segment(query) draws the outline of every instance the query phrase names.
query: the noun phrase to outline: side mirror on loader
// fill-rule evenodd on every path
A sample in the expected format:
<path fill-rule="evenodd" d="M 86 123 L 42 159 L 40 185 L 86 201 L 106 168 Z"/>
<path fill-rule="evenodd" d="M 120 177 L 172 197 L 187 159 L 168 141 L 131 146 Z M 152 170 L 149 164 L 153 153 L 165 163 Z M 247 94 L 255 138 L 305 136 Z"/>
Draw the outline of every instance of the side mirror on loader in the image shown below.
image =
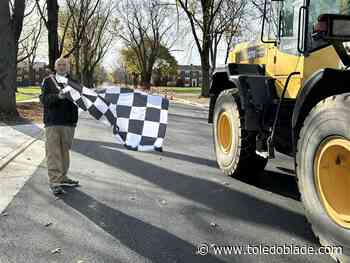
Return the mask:
<path fill-rule="evenodd" d="M 312 36 L 315 40 L 322 39 L 327 41 L 338 42 L 345 42 L 350 41 L 350 15 L 328 14 L 323 14 L 319 16 L 318 21 L 314 26 L 314 30 Z"/>
<path fill-rule="evenodd" d="M 267 17 L 267 9 L 268 1 L 273 2 L 282 2 L 285 0 L 265 0 L 264 3 L 264 8 L 263 17 L 261 33 L 261 42 L 264 43 L 272 43 L 276 45 L 277 41 L 278 40 L 265 40 L 264 33 L 265 29 L 265 25 Z"/>

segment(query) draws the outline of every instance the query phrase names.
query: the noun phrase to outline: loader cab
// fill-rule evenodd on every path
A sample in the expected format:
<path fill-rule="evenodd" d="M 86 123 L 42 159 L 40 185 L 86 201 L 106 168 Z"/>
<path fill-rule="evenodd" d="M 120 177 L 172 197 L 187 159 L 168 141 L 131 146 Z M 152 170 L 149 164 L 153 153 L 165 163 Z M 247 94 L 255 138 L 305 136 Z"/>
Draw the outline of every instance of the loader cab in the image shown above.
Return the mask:
<path fill-rule="evenodd" d="M 261 34 L 261 41 L 264 43 L 272 43 L 288 53 L 296 54 L 298 53 L 306 56 L 310 53 L 323 46 L 327 43 L 317 41 L 312 37 L 316 26 L 317 26 L 319 17 L 324 14 L 350 15 L 350 2 L 346 0 L 265 0 L 264 13 Z"/>
<path fill-rule="evenodd" d="M 264 18 L 261 40 L 264 43 L 270 43 L 291 54 L 297 54 L 298 46 L 298 35 L 302 35 L 299 31 L 300 25 L 301 20 L 299 16 L 300 12 L 304 5 L 304 0 L 280 0 L 278 1 L 266 1 L 264 11 Z"/>
<path fill-rule="evenodd" d="M 290 0 L 276 1 L 266 0 L 264 7 L 264 14 L 261 33 L 261 42 L 267 45 L 267 58 L 266 71 L 268 75 L 275 79 L 276 89 L 278 95 L 282 94 L 283 89 L 288 77 L 291 72 L 304 72 L 304 56 L 302 49 L 304 40 L 305 30 L 304 24 L 306 19 L 305 12 L 305 0 Z M 286 98 L 292 99 L 296 97 L 301 86 L 302 85 L 303 75 L 301 74 L 292 78 L 288 89 L 285 95 Z"/>
<path fill-rule="evenodd" d="M 293 77 L 284 98 L 291 99 L 295 99 L 301 88 L 305 83 L 313 74 L 321 69 L 328 68 L 340 68 L 342 65 L 342 59 L 338 52 L 330 42 L 320 38 L 315 37 L 315 32 L 316 28 L 319 23 L 318 18 L 324 14 L 341 14 L 346 15 L 350 14 L 350 6 L 347 0 L 265 0 L 264 13 L 261 34 L 261 42 L 268 45 L 266 70 L 268 74 L 276 80 L 277 93 L 281 95 L 284 86 L 288 77 L 291 72 L 300 72 L 300 74 Z"/>

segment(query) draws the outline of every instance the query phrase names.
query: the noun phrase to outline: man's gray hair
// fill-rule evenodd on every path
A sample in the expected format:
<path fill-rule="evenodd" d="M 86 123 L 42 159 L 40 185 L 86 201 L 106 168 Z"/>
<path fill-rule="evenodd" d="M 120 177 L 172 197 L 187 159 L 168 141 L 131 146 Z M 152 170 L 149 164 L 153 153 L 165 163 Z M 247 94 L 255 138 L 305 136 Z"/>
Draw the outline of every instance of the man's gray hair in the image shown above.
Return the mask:
<path fill-rule="evenodd" d="M 63 57 L 59 58 L 55 61 L 55 69 L 57 69 L 57 65 L 58 63 L 63 62 L 66 64 L 67 68 L 67 72 L 71 71 L 70 70 L 70 64 L 68 59 Z"/>

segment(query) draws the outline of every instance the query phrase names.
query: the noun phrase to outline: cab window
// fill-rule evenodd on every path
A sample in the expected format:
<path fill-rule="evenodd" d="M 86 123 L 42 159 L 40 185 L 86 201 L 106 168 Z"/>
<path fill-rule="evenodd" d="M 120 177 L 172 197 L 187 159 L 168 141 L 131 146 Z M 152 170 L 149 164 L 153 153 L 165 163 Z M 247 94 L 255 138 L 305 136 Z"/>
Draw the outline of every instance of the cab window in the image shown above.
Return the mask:
<path fill-rule="evenodd" d="M 299 20 L 299 12 L 300 8 L 303 4 L 303 0 L 286 0 L 281 3 L 280 24 L 280 35 L 279 48 L 284 52 L 291 54 L 297 55 L 298 53 L 297 49 Z"/>
<path fill-rule="evenodd" d="M 295 29 L 295 16 L 296 12 L 295 11 L 297 7 L 295 4 L 296 1 L 287 0 L 283 2 L 283 7 L 281 13 L 281 37 L 293 37 L 295 32 L 294 27 Z"/>

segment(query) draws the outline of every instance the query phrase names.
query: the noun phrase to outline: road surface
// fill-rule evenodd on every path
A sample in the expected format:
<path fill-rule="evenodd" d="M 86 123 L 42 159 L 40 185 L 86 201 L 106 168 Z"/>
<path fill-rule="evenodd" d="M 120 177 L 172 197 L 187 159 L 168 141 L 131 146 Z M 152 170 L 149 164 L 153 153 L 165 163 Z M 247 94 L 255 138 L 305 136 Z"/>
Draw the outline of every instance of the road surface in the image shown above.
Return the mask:
<path fill-rule="evenodd" d="M 212 142 L 211 127 L 206 120 L 207 110 L 179 104 L 171 105 L 168 131 L 163 153 L 144 153 L 128 151 L 114 143 L 111 131 L 102 124 L 85 115 L 81 115 L 74 143 L 70 176 L 80 180 L 82 187 L 70 190 L 62 199 L 55 199 L 48 190 L 45 161 L 40 165 L 6 210 L 6 216 L 0 216 L 0 263 L 94 262 L 98 263 L 111 262 L 160 262 L 219 262 L 333 262 L 328 256 L 300 255 L 214 255 L 213 251 L 206 256 L 196 255 L 197 246 L 201 243 L 223 245 L 241 245 L 243 249 L 261 246 L 271 247 L 285 244 L 290 246 L 319 248 L 306 220 L 293 175 L 292 164 L 288 158 L 281 156 L 269 165 L 265 172 L 259 175 L 257 181 L 250 183 L 223 176 L 216 165 Z"/>

